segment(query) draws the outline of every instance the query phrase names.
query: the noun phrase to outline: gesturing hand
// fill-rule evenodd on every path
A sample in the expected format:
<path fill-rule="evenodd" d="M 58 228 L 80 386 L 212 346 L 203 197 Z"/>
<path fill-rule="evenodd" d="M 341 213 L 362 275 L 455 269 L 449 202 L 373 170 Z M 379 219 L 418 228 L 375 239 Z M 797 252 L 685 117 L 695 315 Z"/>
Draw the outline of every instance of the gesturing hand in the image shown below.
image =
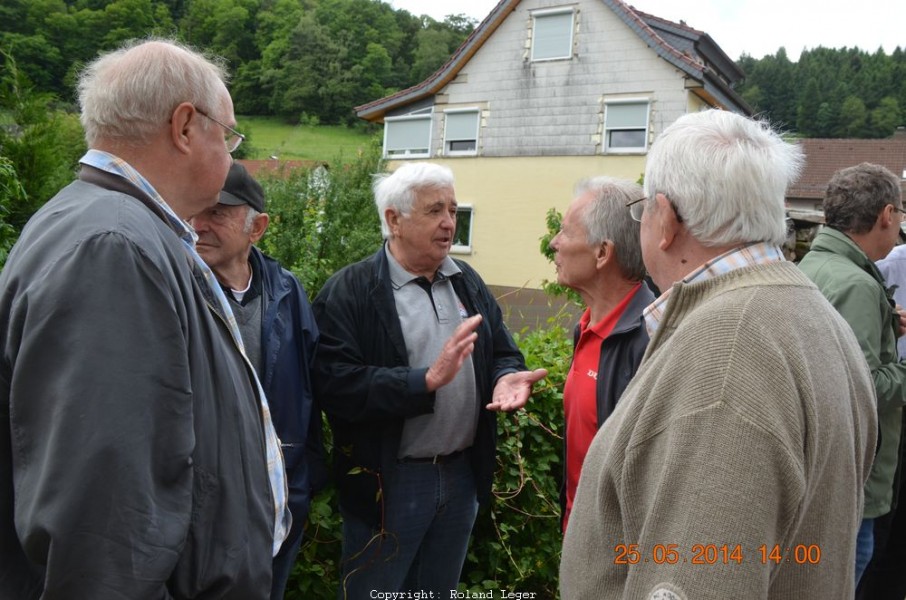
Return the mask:
<path fill-rule="evenodd" d="M 533 371 L 522 371 L 508 374 L 499 378 L 493 392 L 492 402 L 485 407 L 493 411 L 511 411 L 521 408 L 526 404 L 531 393 L 533 384 L 547 376 L 548 372 L 546 369 L 537 369 Z"/>
<path fill-rule="evenodd" d="M 477 334 L 475 330 L 482 320 L 482 316 L 478 314 L 463 321 L 444 345 L 439 356 L 429 368 L 425 376 L 428 391 L 434 391 L 452 381 L 462 366 L 466 358 L 473 352 Z"/>

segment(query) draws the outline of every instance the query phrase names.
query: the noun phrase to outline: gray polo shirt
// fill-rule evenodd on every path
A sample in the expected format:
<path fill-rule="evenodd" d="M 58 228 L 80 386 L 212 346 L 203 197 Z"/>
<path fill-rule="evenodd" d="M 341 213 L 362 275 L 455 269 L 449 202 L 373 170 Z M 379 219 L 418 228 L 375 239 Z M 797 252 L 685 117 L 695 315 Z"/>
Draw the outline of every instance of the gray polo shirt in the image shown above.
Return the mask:
<path fill-rule="evenodd" d="M 389 246 L 385 246 L 396 307 L 406 346 L 409 365 L 413 367 L 428 367 L 437 359 L 445 342 L 468 315 L 464 306 L 457 296 L 449 278 L 462 272 L 450 257 L 446 257 L 436 273 L 433 283 L 407 272 L 392 255 Z M 473 444 L 479 412 L 473 361 L 471 355 L 464 362 L 459 372 L 451 382 L 437 390 L 433 413 L 408 419 L 405 423 L 398 458 L 412 457 L 421 458 L 449 454 L 469 447 Z"/>

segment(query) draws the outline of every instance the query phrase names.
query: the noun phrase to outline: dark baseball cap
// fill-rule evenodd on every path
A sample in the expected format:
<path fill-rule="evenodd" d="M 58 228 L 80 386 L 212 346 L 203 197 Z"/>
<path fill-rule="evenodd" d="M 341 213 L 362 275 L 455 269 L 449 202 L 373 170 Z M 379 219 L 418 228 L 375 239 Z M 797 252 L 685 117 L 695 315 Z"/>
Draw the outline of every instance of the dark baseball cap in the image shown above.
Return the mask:
<path fill-rule="evenodd" d="M 219 203 L 234 206 L 246 204 L 261 213 L 265 212 L 265 203 L 264 192 L 260 184 L 251 176 L 243 165 L 238 162 L 233 162 L 220 195 Z"/>

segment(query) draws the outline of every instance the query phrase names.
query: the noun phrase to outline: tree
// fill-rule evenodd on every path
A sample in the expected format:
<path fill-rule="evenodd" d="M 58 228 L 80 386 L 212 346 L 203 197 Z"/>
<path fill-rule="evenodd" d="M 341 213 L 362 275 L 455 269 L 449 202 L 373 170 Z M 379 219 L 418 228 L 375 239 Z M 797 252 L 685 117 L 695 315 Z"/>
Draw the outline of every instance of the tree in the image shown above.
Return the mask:
<path fill-rule="evenodd" d="M 112 49 L 126 39 L 157 35 L 178 37 L 188 43 L 225 58 L 234 78 L 232 90 L 235 109 L 241 114 L 277 115 L 296 123 L 303 114 L 328 124 L 357 122 L 352 107 L 417 83 L 445 60 L 472 29 L 472 21 L 462 15 L 449 15 L 443 23 L 420 19 L 379 0 L 7 0 L 0 5 L 0 47 L 15 51 L 21 69 L 40 92 L 49 92 L 70 103 L 78 69 L 101 51 Z M 431 29 L 416 60 L 419 32 Z"/>
<path fill-rule="evenodd" d="M 77 116 L 55 109 L 53 95 L 36 92 L 26 76 L 18 70 L 16 62 L 12 55 L 0 50 L 0 56 L 4 61 L 4 69 L 0 71 L 0 112 L 6 112 L 12 120 L 11 124 L 0 128 L 0 154 L 13 169 L 24 193 L 9 197 L 7 221 L 18 232 L 32 214 L 58 191 L 73 180 L 79 158 L 86 150 Z"/>
<path fill-rule="evenodd" d="M 854 96 L 849 96 L 844 101 L 840 109 L 839 124 L 837 132 L 839 137 L 862 137 L 865 132 L 865 127 L 868 117 L 865 105 L 861 98 Z"/>
<path fill-rule="evenodd" d="M 427 28 L 419 31 L 416 35 L 417 45 L 411 70 L 412 80 L 420 81 L 425 79 L 436 71 L 450 57 L 453 50 L 449 47 L 458 39 L 452 31 L 436 28 Z"/>
<path fill-rule="evenodd" d="M 902 108 L 906 99 L 906 69 L 904 52 L 898 48 L 889 57 L 880 49 L 871 54 L 857 48 L 833 49 L 820 47 L 802 52 L 798 62 L 785 66 L 782 56 L 769 56 L 757 61 L 744 54 L 738 64 L 747 72 L 747 78 L 739 90 L 744 99 L 774 122 L 783 122 L 788 108 L 793 107 L 799 134 L 811 137 L 885 137 L 903 122 Z M 896 110 L 891 102 L 885 98 L 896 99 Z"/>
<path fill-rule="evenodd" d="M 420 81 L 431 75 L 446 62 L 464 40 L 474 30 L 475 21 L 462 14 L 458 15 L 448 15 L 441 24 L 428 17 L 423 17 L 423 28 L 416 33 L 416 41 L 417 45 L 414 53 L 411 74 L 413 81 Z"/>
<path fill-rule="evenodd" d="M 6 157 L 0 156 L 0 270 L 5 263 L 8 253 L 18 236 L 18 231 L 8 221 L 11 206 L 20 204 L 26 199 L 25 191 L 18 179 L 16 172 L 11 162 Z"/>
<path fill-rule="evenodd" d="M 837 115 L 832 105 L 828 102 L 822 102 L 819 106 L 815 124 L 816 127 L 815 132 L 815 137 L 832 137 L 837 121 Z"/>
<path fill-rule="evenodd" d="M 61 86 L 66 75 L 69 65 L 57 47 L 52 44 L 42 35 L 25 35 L 17 33 L 8 33 L 3 36 L 2 46 L 5 51 L 18 57 L 18 61 L 22 66 L 22 73 L 39 89 L 47 91 L 51 90 L 62 92 Z"/>
<path fill-rule="evenodd" d="M 766 112 L 773 123 L 783 128 L 793 127 L 796 122 L 795 94 L 789 83 L 794 80 L 794 66 L 789 60 L 785 50 L 782 46 L 774 56 L 767 56 L 757 62 L 752 73 L 752 77 L 761 91 L 760 102 L 756 107 L 759 112 Z"/>
<path fill-rule="evenodd" d="M 870 123 L 873 137 L 881 138 L 890 136 L 895 132 L 897 127 L 902 121 L 901 110 L 898 101 L 893 96 L 887 96 L 880 101 L 879 106 L 871 111 L 870 118 Z"/>
<path fill-rule="evenodd" d="M 224 58 L 232 69 L 237 69 L 243 62 L 256 59 L 259 55 L 255 42 L 255 16 L 258 4 L 256 0 L 193 0 L 188 6 L 188 11 L 180 23 L 180 29 L 193 44 L 208 49 L 215 54 Z"/>
<path fill-rule="evenodd" d="M 366 53 L 362 61 L 363 82 L 366 86 L 364 90 L 367 97 L 374 98 L 379 98 L 383 96 L 388 92 L 384 85 L 389 81 L 392 71 L 392 61 L 390 56 L 385 47 L 379 44 L 372 42 L 366 46 Z"/>
<path fill-rule="evenodd" d="M 326 26 L 320 24 L 312 13 L 305 13 L 291 34 L 287 44 L 277 49 L 283 54 L 273 57 L 274 62 L 267 65 L 268 69 L 262 75 L 262 80 L 272 86 L 273 94 L 270 105 L 273 112 L 292 122 L 297 122 L 303 113 L 318 116 L 323 123 L 335 124 L 351 119 L 355 84 L 363 68 L 350 65 L 348 61 L 349 48 L 345 45 L 347 36 L 334 37 Z"/>
<path fill-rule="evenodd" d="M 807 136 L 811 136 L 815 134 L 817 130 L 817 116 L 818 110 L 821 104 L 821 98 L 817 81 L 814 77 L 810 77 L 806 85 L 797 109 L 797 131 L 802 135 Z"/>

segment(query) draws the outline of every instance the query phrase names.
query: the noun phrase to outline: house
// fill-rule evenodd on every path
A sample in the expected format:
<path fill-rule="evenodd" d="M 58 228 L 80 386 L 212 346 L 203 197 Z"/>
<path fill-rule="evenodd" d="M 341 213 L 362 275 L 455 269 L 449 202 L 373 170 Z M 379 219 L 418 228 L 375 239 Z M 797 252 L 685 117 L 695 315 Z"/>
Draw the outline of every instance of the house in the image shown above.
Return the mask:
<path fill-rule="evenodd" d="M 643 175 L 646 153 L 653 138 L 683 113 L 715 107 L 751 115 L 751 109 L 732 88 L 744 75 L 706 33 L 641 12 L 618 0 L 502 0 L 439 70 L 420 84 L 355 108 L 359 117 L 384 125 L 384 155 L 391 161 L 428 160 L 449 166 L 454 172 L 460 212 L 453 252 L 468 261 L 500 293 L 539 289 L 544 279 L 555 279 L 553 267 L 541 254 L 539 240 L 546 232 L 545 215 L 551 207 L 563 212 L 571 199 L 573 186 L 581 178 L 603 174 L 637 180 Z"/>
<path fill-rule="evenodd" d="M 893 137 L 885 139 L 803 139 L 799 141 L 806 156 L 806 161 L 800 179 L 787 191 L 786 202 L 789 215 L 795 229 L 795 245 L 788 258 L 800 259 L 807 251 L 819 225 L 824 222 L 822 206 L 825 189 L 833 174 L 840 169 L 866 162 L 882 165 L 901 178 L 901 188 L 906 194 L 906 129 L 899 128 Z"/>
<path fill-rule="evenodd" d="M 893 137 L 884 139 L 803 139 L 799 141 L 806 156 L 806 163 L 800 178 L 787 192 L 787 206 L 792 211 L 821 211 L 825 189 L 833 174 L 839 169 L 867 162 L 882 165 L 901 178 L 901 183 L 906 183 L 906 129 L 900 128 Z"/>

